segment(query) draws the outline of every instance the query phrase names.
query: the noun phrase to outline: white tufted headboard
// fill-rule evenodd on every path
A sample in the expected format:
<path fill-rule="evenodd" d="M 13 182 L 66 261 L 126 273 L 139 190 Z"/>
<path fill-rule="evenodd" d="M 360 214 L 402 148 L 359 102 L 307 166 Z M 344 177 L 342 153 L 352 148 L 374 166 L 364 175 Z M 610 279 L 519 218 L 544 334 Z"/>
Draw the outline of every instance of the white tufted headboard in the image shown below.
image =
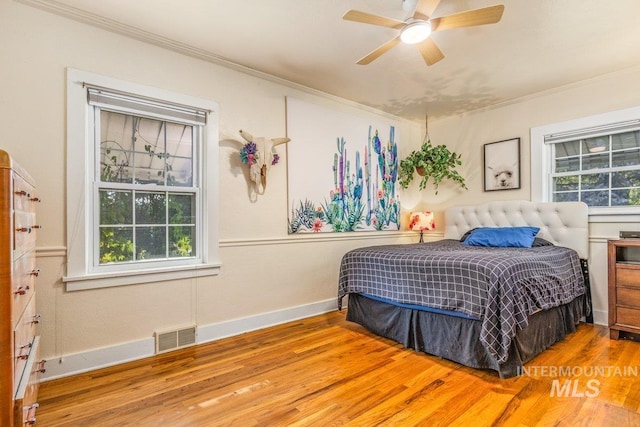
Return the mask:
<path fill-rule="evenodd" d="M 476 227 L 539 226 L 540 232 L 536 235 L 557 245 L 572 248 L 579 254 L 580 258 L 587 259 L 589 254 L 588 233 L 588 206 L 581 202 L 568 202 L 548 203 L 525 201 L 500 201 L 471 206 L 461 206 L 448 208 L 445 212 L 445 239 L 458 239 L 467 231 Z"/>

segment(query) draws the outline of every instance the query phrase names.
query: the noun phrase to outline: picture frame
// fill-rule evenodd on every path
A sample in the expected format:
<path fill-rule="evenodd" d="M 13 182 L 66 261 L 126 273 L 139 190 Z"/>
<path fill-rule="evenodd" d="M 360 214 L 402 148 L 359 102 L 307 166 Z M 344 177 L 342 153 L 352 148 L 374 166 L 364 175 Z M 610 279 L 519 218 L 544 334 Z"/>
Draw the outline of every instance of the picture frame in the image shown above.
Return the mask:
<path fill-rule="evenodd" d="M 484 144 L 483 149 L 483 179 L 485 192 L 492 191 L 521 189 L 520 145 L 520 138 L 513 138 L 505 140 Z"/>

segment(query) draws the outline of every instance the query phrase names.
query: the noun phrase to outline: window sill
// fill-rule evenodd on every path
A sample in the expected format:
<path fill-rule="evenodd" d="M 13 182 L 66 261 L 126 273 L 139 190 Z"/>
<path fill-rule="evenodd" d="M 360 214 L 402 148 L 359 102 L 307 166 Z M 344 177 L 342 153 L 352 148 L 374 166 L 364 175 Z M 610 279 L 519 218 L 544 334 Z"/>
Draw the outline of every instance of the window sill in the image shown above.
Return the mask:
<path fill-rule="evenodd" d="M 186 279 L 217 275 L 219 274 L 220 264 L 201 264 L 197 265 L 173 267 L 174 268 L 163 268 L 143 270 L 136 270 L 113 273 L 90 274 L 75 276 L 66 276 L 61 279 L 65 282 L 67 291 L 75 291 L 120 286 L 148 283 L 162 281 Z"/>
<path fill-rule="evenodd" d="M 589 208 L 589 223 L 619 223 L 640 222 L 640 209 L 636 206 L 626 206 L 624 207 L 608 207 L 610 208 L 593 207 Z"/>

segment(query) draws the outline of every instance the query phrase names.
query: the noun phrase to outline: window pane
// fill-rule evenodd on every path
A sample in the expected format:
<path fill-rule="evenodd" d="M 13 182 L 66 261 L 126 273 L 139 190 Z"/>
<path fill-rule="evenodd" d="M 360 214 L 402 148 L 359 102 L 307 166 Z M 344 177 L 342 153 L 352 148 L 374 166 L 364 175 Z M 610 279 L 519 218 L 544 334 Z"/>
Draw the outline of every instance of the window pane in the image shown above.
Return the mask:
<path fill-rule="evenodd" d="M 132 228 L 111 227 L 100 227 L 99 258 L 101 264 L 107 263 L 133 261 L 133 232 Z"/>
<path fill-rule="evenodd" d="M 143 192 L 137 191 L 135 197 L 135 204 L 136 224 L 166 224 L 166 193 L 161 193 Z"/>
<path fill-rule="evenodd" d="M 133 143 L 134 139 L 133 132 L 134 126 L 132 117 L 127 115 L 101 110 L 100 115 L 100 180 L 104 182 L 131 182 L 133 176 L 132 161 Z"/>
<path fill-rule="evenodd" d="M 583 190 L 596 189 L 609 188 L 609 173 L 603 173 L 599 174 L 589 174 L 581 176 L 581 186 Z"/>
<path fill-rule="evenodd" d="M 627 187 L 640 187 L 640 170 L 634 170 L 632 171 L 625 171 L 617 172 L 612 174 L 612 188 Z"/>
<path fill-rule="evenodd" d="M 586 170 L 604 168 L 609 168 L 609 153 L 602 153 L 604 154 L 590 155 L 583 156 L 583 163 L 582 170 Z"/>
<path fill-rule="evenodd" d="M 555 172 L 562 173 L 562 172 L 579 171 L 580 169 L 580 157 L 568 157 L 570 158 L 557 159 L 555 166 Z"/>
<path fill-rule="evenodd" d="M 167 163 L 167 185 L 178 186 L 193 186 L 193 126 L 171 123 L 166 123 Z"/>
<path fill-rule="evenodd" d="M 640 205 L 640 188 L 630 188 L 632 189 L 614 190 L 612 191 L 611 200 L 611 206 L 621 206 Z"/>
<path fill-rule="evenodd" d="M 581 200 L 589 206 L 609 206 L 609 192 L 606 190 L 602 191 L 590 191 L 581 193 Z"/>
<path fill-rule="evenodd" d="M 195 224 L 195 194 L 169 194 L 169 224 Z"/>
<path fill-rule="evenodd" d="M 556 158 L 572 156 L 580 156 L 580 143 L 579 139 L 574 141 L 569 141 L 555 144 L 555 156 Z"/>
<path fill-rule="evenodd" d="M 577 192 L 558 193 L 554 193 L 553 196 L 553 201 L 556 202 L 562 202 L 579 201 L 578 192 L 576 191 Z"/>
<path fill-rule="evenodd" d="M 557 177 L 553 179 L 553 188 L 554 192 L 560 191 L 577 190 L 578 188 L 579 180 L 579 176 L 565 176 L 561 177 Z"/>
<path fill-rule="evenodd" d="M 600 136 L 593 138 L 589 138 L 582 140 L 583 145 L 582 150 L 583 155 L 591 153 L 601 153 L 609 151 L 609 136 Z"/>
<path fill-rule="evenodd" d="M 627 150 L 620 152 L 614 152 L 612 155 L 612 163 L 613 167 L 640 165 L 640 150 Z"/>
<path fill-rule="evenodd" d="M 136 259 L 143 260 L 162 258 L 167 258 L 166 247 L 166 227 L 152 226 L 154 227 L 138 227 L 135 232 L 136 238 Z"/>
<path fill-rule="evenodd" d="M 640 131 L 631 131 L 633 132 L 628 132 L 612 135 L 612 149 L 614 150 L 640 147 Z"/>
<path fill-rule="evenodd" d="M 145 184 L 154 183 L 152 184 L 164 185 L 165 179 L 165 162 L 166 158 L 165 147 L 165 126 L 166 122 L 158 120 L 145 118 L 136 118 L 136 135 L 135 177 L 137 183 Z"/>
<path fill-rule="evenodd" d="M 100 225 L 111 225 L 132 224 L 132 191 L 100 190 Z"/>
<path fill-rule="evenodd" d="M 171 226 L 169 229 L 169 235 L 170 257 L 190 257 L 195 256 L 195 226 Z"/>

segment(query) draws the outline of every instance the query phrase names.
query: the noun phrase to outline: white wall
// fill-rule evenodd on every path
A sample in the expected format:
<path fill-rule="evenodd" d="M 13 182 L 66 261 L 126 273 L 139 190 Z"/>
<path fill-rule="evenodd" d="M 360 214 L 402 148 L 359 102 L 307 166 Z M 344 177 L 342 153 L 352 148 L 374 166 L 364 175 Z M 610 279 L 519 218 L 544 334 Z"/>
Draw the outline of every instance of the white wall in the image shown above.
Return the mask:
<path fill-rule="evenodd" d="M 536 95 L 490 108 L 430 122 L 429 133 L 434 144 L 447 144 L 450 149 L 463 153 L 463 167 L 460 172 L 468 179 L 469 192 L 450 191 L 443 192 L 438 198 L 431 198 L 430 206 L 440 214 L 447 206 L 459 204 L 473 204 L 492 200 L 531 199 L 531 168 L 536 166 L 537 160 L 530 158 L 530 128 L 632 107 L 640 106 L 640 68 L 632 68 Z M 483 144 L 517 137 L 521 138 L 521 189 L 500 191 L 483 192 L 482 157 Z M 608 324 L 606 239 L 617 238 L 619 230 L 639 230 L 640 223 L 602 223 L 590 222 L 590 265 L 595 319 L 596 323 Z"/>
<path fill-rule="evenodd" d="M 0 56 L 3 60 L 0 69 L 0 117 L 4 117 L 1 147 L 6 150 L 35 177 L 42 200 L 37 214 L 43 227 L 38 236 L 38 266 L 43 270 L 38 280 L 37 303 L 44 320 L 39 330 L 42 337 L 42 356 L 49 360 L 47 375 L 51 377 L 151 354 L 153 333 L 197 323 L 202 341 L 336 308 L 338 268 L 342 254 L 353 247 L 411 241 L 416 236 L 409 232 L 361 233 L 346 235 L 321 235 L 287 236 L 286 150 L 278 149 L 283 161 L 271 169 L 267 192 L 254 201 L 250 200 L 245 171 L 232 148 L 221 144 L 219 168 L 221 209 L 219 213 L 222 270 L 220 276 L 72 292 L 66 292 L 61 279 L 65 272 L 65 169 L 80 166 L 65 164 L 65 69 L 69 67 L 215 101 L 220 105 L 220 127 L 222 138 L 243 128 L 256 136 L 285 137 L 285 96 L 295 97 L 366 118 L 387 120 L 396 126 L 402 157 L 410 147 L 419 144 L 423 130 L 420 125 L 388 116 L 360 106 L 291 85 L 260 78 L 105 31 L 13 1 L 1 1 L 0 6 Z M 420 200 L 416 194 L 406 197 L 410 205 Z"/>

